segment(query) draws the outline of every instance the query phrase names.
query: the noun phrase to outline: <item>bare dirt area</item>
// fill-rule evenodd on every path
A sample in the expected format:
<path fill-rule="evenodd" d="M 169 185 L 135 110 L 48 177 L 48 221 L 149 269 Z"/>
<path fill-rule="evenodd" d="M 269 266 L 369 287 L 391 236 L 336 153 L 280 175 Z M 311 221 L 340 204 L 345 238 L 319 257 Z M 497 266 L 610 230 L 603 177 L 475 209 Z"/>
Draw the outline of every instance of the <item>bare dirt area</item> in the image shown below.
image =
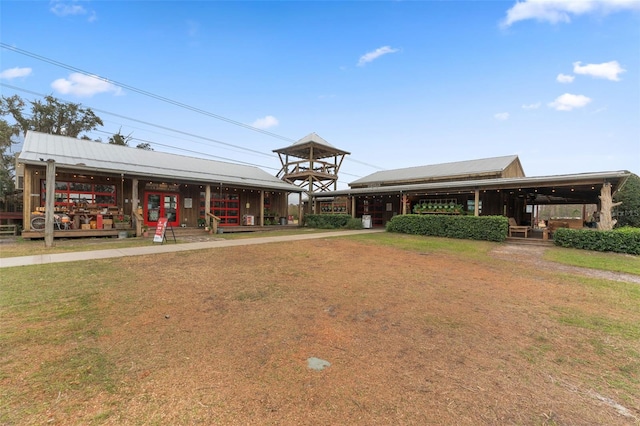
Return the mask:
<path fill-rule="evenodd" d="M 640 341 L 566 320 L 575 317 L 607 319 L 611 314 L 624 323 L 640 323 L 640 310 L 611 310 L 620 294 L 606 286 L 598 288 L 530 262 L 513 262 L 513 254 L 496 251 L 488 259 L 433 252 L 414 252 L 337 238 L 96 261 L 113 268 L 112 278 L 96 275 L 96 303 L 100 309 L 100 333 L 73 346 L 44 349 L 33 343 L 13 349 L 24 357 L 37 356 L 39 362 L 30 365 L 24 375 L 37 374 L 38 366 L 57 356 L 70 356 L 82 345 L 100 353 L 109 373 L 108 384 L 36 390 L 28 395 L 38 402 L 22 419 L 24 424 L 88 424 L 367 425 L 486 424 L 623 425 L 638 424 L 640 417 Z M 309 368 L 310 357 L 327 361 L 323 370 Z M 0 376 L 1 386 L 17 386 L 15 380 Z M 77 374 L 95 366 L 79 364 Z"/>
<path fill-rule="evenodd" d="M 536 268 L 543 270 L 561 272 L 572 274 L 623 282 L 630 282 L 640 284 L 640 276 L 630 274 L 578 267 L 545 261 L 543 257 L 546 246 L 536 245 L 502 244 L 491 252 L 497 258 L 522 263 L 527 263 Z"/>

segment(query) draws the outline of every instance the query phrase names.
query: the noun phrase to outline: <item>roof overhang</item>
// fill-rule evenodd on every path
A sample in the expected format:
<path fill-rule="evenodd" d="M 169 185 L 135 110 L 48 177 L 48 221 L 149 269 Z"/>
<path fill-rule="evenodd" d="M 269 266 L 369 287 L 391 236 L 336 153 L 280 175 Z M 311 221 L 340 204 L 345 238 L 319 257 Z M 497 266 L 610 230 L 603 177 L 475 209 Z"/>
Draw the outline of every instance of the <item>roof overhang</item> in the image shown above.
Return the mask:
<path fill-rule="evenodd" d="M 539 204 L 578 203 L 597 203 L 601 188 L 604 183 L 611 183 L 613 194 L 623 185 L 631 174 L 629 171 L 615 171 L 611 172 L 599 172 L 578 174 L 530 177 L 483 179 L 477 180 L 438 182 L 405 185 L 383 186 L 374 186 L 311 194 L 312 197 L 365 196 L 399 194 L 414 195 L 437 194 L 442 195 L 449 194 L 453 195 L 481 191 L 506 191 L 510 194 L 516 196 L 527 197 Z"/>
<path fill-rule="evenodd" d="M 180 183 L 215 184 L 234 185 L 259 189 L 284 191 L 293 193 L 304 192 L 302 188 L 284 181 L 255 166 L 217 161 L 156 151 L 147 151 L 135 148 L 118 146 L 89 141 L 82 141 L 74 138 L 29 131 L 17 160 L 17 163 L 37 167 L 46 167 L 46 160 L 53 160 L 58 170 L 87 174 L 101 174 Z"/>

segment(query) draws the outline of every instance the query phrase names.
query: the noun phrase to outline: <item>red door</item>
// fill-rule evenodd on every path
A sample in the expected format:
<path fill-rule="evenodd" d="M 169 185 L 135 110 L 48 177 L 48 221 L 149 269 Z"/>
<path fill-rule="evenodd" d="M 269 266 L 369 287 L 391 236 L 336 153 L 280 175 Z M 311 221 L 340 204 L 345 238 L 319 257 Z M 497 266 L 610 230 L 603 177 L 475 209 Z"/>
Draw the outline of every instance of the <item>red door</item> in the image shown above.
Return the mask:
<path fill-rule="evenodd" d="M 168 220 L 168 224 L 174 227 L 179 226 L 179 198 L 178 194 L 168 193 L 159 193 L 147 192 L 145 194 L 144 213 L 144 223 L 152 227 L 155 227 L 159 217 L 166 217 Z"/>

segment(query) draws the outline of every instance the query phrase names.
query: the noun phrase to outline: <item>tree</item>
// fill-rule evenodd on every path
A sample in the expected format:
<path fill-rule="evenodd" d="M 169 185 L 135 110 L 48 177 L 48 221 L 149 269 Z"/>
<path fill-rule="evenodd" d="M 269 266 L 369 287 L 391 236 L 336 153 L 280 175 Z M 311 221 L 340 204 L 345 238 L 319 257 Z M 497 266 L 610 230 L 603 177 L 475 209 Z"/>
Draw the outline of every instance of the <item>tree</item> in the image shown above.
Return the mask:
<path fill-rule="evenodd" d="M 141 143 L 136 146 L 136 148 L 145 150 L 149 151 L 153 151 L 153 149 L 150 144 L 145 142 L 146 143 Z"/>
<path fill-rule="evenodd" d="M 51 96 L 46 96 L 43 102 L 39 100 L 29 102 L 31 106 L 30 114 L 23 113 L 27 105 L 18 95 L 9 97 L 2 97 L 0 101 L 0 114 L 5 115 L 11 115 L 16 122 L 14 126 L 15 134 L 25 134 L 29 130 L 58 135 L 62 135 L 77 138 L 80 133 L 93 130 L 103 125 L 102 120 L 89 108 L 83 108 L 78 104 L 63 102 Z"/>
<path fill-rule="evenodd" d="M 5 195 L 13 192 L 15 188 L 14 181 L 14 176 L 15 154 L 9 153 L 12 143 L 13 143 L 11 139 L 14 134 L 14 130 L 4 119 L 0 119 L 0 198 L 4 199 Z"/>
<path fill-rule="evenodd" d="M 622 204 L 615 208 L 614 213 L 617 219 L 617 226 L 627 226 L 640 227 L 640 177 L 635 174 L 631 174 L 621 189 L 617 191 L 613 198 L 617 202 L 621 202 Z"/>
<path fill-rule="evenodd" d="M 119 129 L 119 131 L 108 139 L 108 143 L 111 144 L 123 146 L 128 146 L 130 140 L 132 139 L 131 134 L 125 136 L 121 134 L 121 129 Z"/>
<path fill-rule="evenodd" d="M 613 229 L 617 222 L 617 220 L 613 218 L 613 209 L 623 203 L 620 202 L 614 202 L 612 197 L 611 184 L 607 182 L 602 185 L 600 198 L 600 213 L 598 225 L 598 229 L 606 231 Z"/>

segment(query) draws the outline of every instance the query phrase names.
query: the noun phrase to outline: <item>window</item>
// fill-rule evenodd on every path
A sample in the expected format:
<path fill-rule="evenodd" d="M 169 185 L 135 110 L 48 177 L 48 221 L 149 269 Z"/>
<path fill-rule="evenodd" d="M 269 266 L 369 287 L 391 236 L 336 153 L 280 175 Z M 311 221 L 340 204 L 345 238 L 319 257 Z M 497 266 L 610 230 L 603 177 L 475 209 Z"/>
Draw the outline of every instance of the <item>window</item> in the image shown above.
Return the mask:
<path fill-rule="evenodd" d="M 57 181 L 55 184 L 55 198 L 54 205 L 58 207 L 69 207 L 83 203 L 96 204 L 99 206 L 104 207 L 116 205 L 116 185 Z M 41 206 L 44 206 L 46 201 L 46 181 L 41 179 Z"/>
<path fill-rule="evenodd" d="M 240 225 L 240 203 L 238 194 L 212 194 L 210 208 L 213 214 L 221 219 L 220 225 Z M 205 217 L 205 193 L 201 191 L 200 198 L 200 204 L 201 208 L 200 213 L 200 217 L 204 219 Z"/>

